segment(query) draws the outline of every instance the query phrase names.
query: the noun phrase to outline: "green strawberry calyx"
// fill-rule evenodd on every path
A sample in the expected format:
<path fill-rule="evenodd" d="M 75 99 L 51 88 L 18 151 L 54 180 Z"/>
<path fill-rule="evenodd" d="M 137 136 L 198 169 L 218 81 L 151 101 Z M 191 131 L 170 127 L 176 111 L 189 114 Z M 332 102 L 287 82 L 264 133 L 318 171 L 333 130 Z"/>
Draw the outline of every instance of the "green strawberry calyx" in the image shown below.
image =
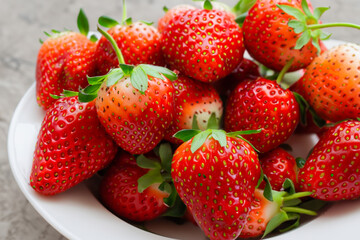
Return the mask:
<path fill-rule="evenodd" d="M 79 11 L 77 18 L 77 26 L 80 33 L 85 36 L 89 38 L 92 42 L 96 42 L 98 40 L 95 34 L 90 34 L 89 36 L 89 22 L 87 17 L 83 9 L 81 8 Z M 71 32 L 71 30 L 66 29 L 63 31 L 52 29 L 50 33 L 45 31 L 44 32 L 44 33 L 47 37 L 54 38 L 60 37 L 67 34 Z M 44 41 L 41 39 L 39 39 L 39 40 L 42 45 Z"/>
<path fill-rule="evenodd" d="M 218 129 L 218 124 L 216 118 L 215 113 L 211 113 L 213 114 L 210 116 L 206 130 L 202 131 L 194 124 L 195 117 L 193 123 L 193 129 L 184 129 L 179 131 L 172 136 L 186 142 L 193 139 L 191 145 L 191 152 L 193 153 L 199 149 L 203 145 L 207 138 L 213 138 L 218 141 L 221 147 L 225 147 L 227 143 L 226 137 L 237 137 L 247 142 L 251 147 L 257 151 L 255 147 L 241 136 L 244 135 L 260 133 L 262 129 L 255 130 L 237 131 L 228 133 L 221 129 Z"/>
<path fill-rule="evenodd" d="M 300 220 L 301 215 L 306 215 L 315 216 L 317 215 L 316 211 L 307 208 L 302 206 L 305 201 L 301 199 L 309 196 L 313 193 L 309 192 L 296 192 L 295 190 L 294 183 L 288 178 L 284 180 L 283 187 L 284 191 L 278 191 L 272 190 L 270 183 L 268 179 L 265 174 L 264 179 L 266 183 L 265 189 L 263 191 L 263 195 L 268 201 L 272 202 L 271 207 L 277 208 L 274 212 L 273 216 L 267 225 L 264 233 L 262 237 L 264 237 L 273 231 L 285 222 L 292 221 L 293 223 L 287 227 L 279 231 L 282 232 L 288 231 L 299 226 Z"/>
<path fill-rule="evenodd" d="M 172 81 L 177 80 L 177 74 L 170 70 L 164 67 L 156 66 L 148 64 L 140 64 L 136 66 L 126 64 L 123 56 L 113 37 L 110 34 L 98 27 L 98 31 L 110 42 L 118 58 L 119 63 L 119 67 L 110 70 L 106 75 L 89 77 L 87 78 L 89 86 L 79 91 L 79 102 L 88 102 L 93 100 L 97 97 L 97 93 L 99 90 L 103 82 L 106 81 L 106 86 L 108 87 L 112 86 L 125 77 L 129 77 L 131 83 L 134 88 L 138 90 L 141 94 L 145 94 L 145 92 L 148 88 L 148 76 L 150 76 L 164 80 L 166 78 Z"/>
<path fill-rule="evenodd" d="M 310 9 L 308 4 L 306 0 L 302 0 L 301 5 L 301 9 L 284 4 L 278 4 L 277 6 L 286 13 L 296 18 L 288 22 L 288 26 L 294 29 L 294 32 L 301 35 L 297 41 L 295 49 L 300 49 L 304 46 L 309 42 L 312 41 L 312 43 L 317 49 L 319 55 L 321 51 L 319 40 L 326 40 L 330 38 L 331 34 L 325 34 L 321 29 L 325 28 L 334 27 L 349 27 L 353 28 L 360 29 L 360 25 L 349 23 L 331 23 L 323 24 L 318 21 L 323 14 L 323 13 L 330 9 L 329 7 L 321 7 L 315 8 L 313 12 Z"/>
<path fill-rule="evenodd" d="M 144 155 L 140 155 L 136 157 L 136 161 L 138 166 L 145 169 L 149 169 L 148 172 L 138 179 L 138 192 L 140 193 L 149 187 L 154 184 L 159 184 L 159 190 L 169 193 L 168 197 L 164 198 L 164 203 L 170 208 L 162 215 L 172 217 L 182 217 L 185 213 L 186 207 L 180 198 L 176 191 L 171 175 L 171 164 L 173 155 L 171 145 L 168 143 L 162 143 L 155 148 L 154 151 L 155 154 L 160 160 L 147 157 Z"/>

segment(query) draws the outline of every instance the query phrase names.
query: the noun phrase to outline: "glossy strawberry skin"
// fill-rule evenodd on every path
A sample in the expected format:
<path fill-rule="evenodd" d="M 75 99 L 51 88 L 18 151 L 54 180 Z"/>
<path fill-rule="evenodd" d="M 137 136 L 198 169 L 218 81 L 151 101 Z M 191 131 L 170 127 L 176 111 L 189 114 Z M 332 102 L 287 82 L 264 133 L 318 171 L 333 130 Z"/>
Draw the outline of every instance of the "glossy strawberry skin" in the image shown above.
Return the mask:
<path fill-rule="evenodd" d="M 264 234 L 266 227 L 268 223 L 276 214 L 279 210 L 279 205 L 266 199 L 263 195 L 263 191 L 256 188 L 254 195 L 254 199 L 251 204 L 251 210 L 248 215 L 246 223 L 239 237 L 242 238 L 252 238 L 261 236 Z"/>
<path fill-rule="evenodd" d="M 38 192 L 45 195 L 53 195 L 64 191 L 72 187 L 91 176 L 108 165 L 114 157 L 117 151 L 117 146 L 107 134 L 98 120 L 94 102 L 84 103 L 79 103 L 77 97 L 61 98 L 47 111 L 39 132 L 35 148 L 32 169 L 30 179 L 30 185 Z"/>
<path fill-rule="evenodd" d="M 183 201 L 191 212 L 198 224 L 210 239 L 235 239 L 240 233 L 246 220 L 247 215 L 250 210 L 250 206 L 255 188 L 260 175 L 260 165 L 256 154 L 249 144 L 242 140 L 237 138 L 227 137 L 227 144 L 226 148 L 222 148 L 218 142 L 212 138 L 208 138 L 205 142 L 198 150 L 193 153 L 190 150 L 192 139 L 182 144 L 176 151 L 173 157 L 172 168 L 172 176 L 176 189 Z"/>
<path fill-rule="evenodd" d="M 181 144 L 182 140 L 172 137 L 175 133 L 183 129 L 191 129 L 192 127 L 194 113 L 196 116 L 198 125 L 201 130 L 205 130 L 209 119 L 213 112 L 219 120 L 222 117 L 223 109 L 222 101 L 214 87 L 208 84 L 193 80 L 193 79 L 180 75 L 177 80 L 173 81 L 174 91 L 174 107 L 175 105 L 174 121 L 167 130 L 165 134 L 165 139 L 176 144 Z"/>
<path fill-rule="evenodd" d="M 95 73 L 94 52 L 95 52 L 96 44 L 92 42 L 83 35 L 79 33 L 71 32 L 62 32 L 64 33 L 55 34 L 43 43 L 38 53 L 36 68 L 36 95 L 38 104 L 45 110 L 49 108 L 55 101 L 49 94 L 60 95 L 64 89 L 69 90 L 78 91 L 80 87 L 84 88 L 88 85 L 87 76 L 93 76 Z"/>
<path fill-rule="evenodd" d="M 328 129 L 321 137 L 319 141 L 315 146 L 311 154 L 308 158 L 304 166 L 299 173 L 300 190 L 313 192 L 313 197 L 319 199 L 329 201 L 333 201 L 349 199 L 355 199 L 360 197 L 360 125 L 359 121 L 350 120 L 350 121 L 343 122 Z"/>
<path fill-rule="evenodd" d="M 295 158 L 283 149 L 279 147 L 266 153 L 259 156 L 260 161 L 263 172 L 268 178 L 270 183 L 273 190 L 279 191 L 283 190 L 283 185 L 284 181 L 288 178 L 294 183 L 295 189 L 298 189 L 298 183 L 297 179 L 298 169 Z M 260 186 L 261 190 L 265 188 L 265 181 Z"/>
<path fill-rule="evenodd" d="M 288 61 L 292 58 L 294 58 L 294 60 L 289 71 L 294 71 L 305 67 L 310 64 L 312 60 L 316 57 L 317 51 L 316 47 L 313 46 L 311 42 L 307 43 L 301 50 L 294 49 L 296 42 L 302 34 L 296 34 L 291 27 L 288 26 L 288 20 L 294 20 L 295 18 L 285 13 L 275 5 L 280 4 L 289 5 L 296 8 L 301 9 L 301 0 L 258 0 L 250 10 L 244 22 L 243 27 L 245 47 L 252 57 L 267 67 L 276 71 L 280 72 Z"/>
<path fill-rule="evenodd" d="M 240 83 L 232 93 L 226 105 L 224 121 L 225 131 L 230 132 L 246 130 L 254 130 L 261 129 L 260 133 L 245 135 L 243 136 L 250 142 L 261 152 L 266 152 L 275 148 L 285 141 L 291 136 L 299 122 L 299 107 L 292 92 L 288 90 L 283 90 L 276 82 L 266 79 L 260 78 L 256 80 L 248 80 Z"/>
<path fill-rule="evenodd" d="M 333 122 L 360 117 L 360 98 L 357 90 L 360 84 L 360 67 L 358 60 L 360 57 L 360 47 L 354 44 L 346 44 L 328 50 L 319 56 L 315 58 L 313 62 L 307 67 L 304 76 L 296 83 L 297 91 L 304 97 L 319 116 L 326 120 Z"/>
<path fill-rule="evenodd" d="M 158 78 L 150 77 L 148 82 L 149 86 L 143 95 L 131 85 L 130 78 L 127 77 L 120 80 L 115 84 L 109 87 L 106 86 L 106 80 L 102 85 L 99 91 L 96 100 L 96 106 L 99 119 L 109 134 L 121 148 L 133 154 L 142 154 L 150 151 L 163 139 L 165 132 L 172 122 L 174 109 L 173 100 L 174 90 L 171 82 L 167 79 L 163 80 Z"/>
<path fill-rule="evenodd" d="M 130 25 L 118 25 L 109 29 L 108 32 L 115 40 L 123 55 L 126 64 L 136 65 L 141 64 L 150 64 L 164 66 L 164 61 L 161 53 L 160 40 L 160 34 L 156 28 L 141 22 L 136 22 Z M 119 66 L 119 62 L 117 56 L 110 43 L 105 37 L 101 37 L 97 45 L 95 56 L 97 68 L 97 75 L 102 75 L 107 74 L 110 70 Z"/>
<path fill-rule="evenodd" d="M 172 68 L 176 68 L 182 73 L 194 79 L 205 82 L 213 82 L 222 78 L 231 73 L 242 60 L 244 51 L 242 30 L 230 16 L 225 11 L 215 10 L 196 9 L 186 11 L 181 14 L 175 16 L 164 30 L 162 34 L 162 45 L 163 55 L 167 64 Z"/>
<path fill-rule="evenodd" d="M 175 15 L 178 15 L 190 9 L 195 9 L 195 7 L 191 5 L 187 4 L 179 4 L 181 5 L 176 5 L 176 6 L 168 10 L 158 21 L 158 25 L 157 27 L 159 32 L 162 33 L 167 26 L 171 19 L 174 18 Z"/>
<path fill-rule="evenodd" d="M 141 222 L 151 220 L 159 216 L 166 211 L 168 207 L 164 204 L 163 199 L 168 196 L 168 194 L 159 190 L 155 185 L 146 189 L 141 193 L 138 192 L 138 184 L 137 180 L 142 176 L 147 173 L 148 170 L 138 167 L 135 159 L 132 155 L 124 151 L 120 154 L 118 159 L 115 159 L 105 174 L 100 184 L 100 188 L 99 193 L 101 202 L 111 211 L 118 216 L 132 221 Z"/>

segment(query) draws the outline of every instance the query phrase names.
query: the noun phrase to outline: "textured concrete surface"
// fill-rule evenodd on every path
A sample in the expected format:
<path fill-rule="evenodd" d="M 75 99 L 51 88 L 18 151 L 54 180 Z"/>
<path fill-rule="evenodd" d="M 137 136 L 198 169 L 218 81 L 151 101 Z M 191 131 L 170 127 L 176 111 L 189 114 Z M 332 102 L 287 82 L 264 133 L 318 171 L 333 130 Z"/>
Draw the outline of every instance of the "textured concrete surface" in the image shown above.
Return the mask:
<path fill-rule="evenodd" d="M 99 1 L 71 0 L 54 1 L 34 0 L 1 0 L 0 5 L 0 137 L 0 239 L 13 240 L 20 239 L 33 240 L 56 239 L 66 239 L 45 222 L 41 216 L 36 212 L 21 193 L 14 180 L 11 173 L 6 149 L 8 128 L 14 109 L 27 88 L 34 82 L 35 62 L 40 45 L 38 39 L 41 38 L 45 39 L 43 32 L 53 29 L 76 29 L 76 18 L 79 8 L 83 8 L 89 17 L 91 29 L 95 30 L 97 18 L 102 15 L 107 15 L 117 19 L 121 19 L 121 0 L 103 0 Z M 314 6 L 324 5 L 333 8 L 323 16 L 323 22 L 343 21 L 352 22 L 360 24 L 359 12 L 360 8 L 359 0 L 312 0 Z M 155 21 L 162 13 L 162 6 L 166 5 L 170 7 L 185 1 L 173 0 L 128 0 L 128 15 L 137 20 L 141 19 Z M 360 43 L 360 31 L 349 29 L 336 29 L 328 29 L 328 32 L 334 33 L 332 38 Z M 235 4 L 235 0 L 229 0 L 225 3 Z"/>

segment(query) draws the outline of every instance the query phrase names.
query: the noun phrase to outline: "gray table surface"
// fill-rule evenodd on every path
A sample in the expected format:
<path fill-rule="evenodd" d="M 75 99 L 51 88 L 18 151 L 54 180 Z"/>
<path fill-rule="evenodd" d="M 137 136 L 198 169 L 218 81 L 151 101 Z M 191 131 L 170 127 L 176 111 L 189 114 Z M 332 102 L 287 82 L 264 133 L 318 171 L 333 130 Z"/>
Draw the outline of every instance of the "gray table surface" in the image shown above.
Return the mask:
<path fill-rule="evenodd" d="M 76 29 L 76 18 L 79 8 L 83 8 L 89 17 L 91 29 L 95 29 L 97 18 L 102 15 L 107 15 L 117 19 L 121 19 L 121 0 L 103 0 L 99 1 L 71 0 L 54 1 L 36 0 L 0 0 L 0 7 L 0 239 L 12 240 L 17 239 L 35 240 L 52 239 L 65 239 L 36 212 L 20 191 L 12 175 L 8 161 L 7 148 L 7 137 L 9 124 L 16 106 L 22 96 L 34 81 L 36 56 L 40 46 L 38 39 L 45 38 L 43 32 L 53 29 Z M 323 22 L 345 21 L 360 24 L 360 0 L 313 0 L 313 6 L 331 6 L 331 10 L 323 16 Z M 170 7 L 183 2 L 189 3 L 191 1 L 167 0 L 128 0 L 128 14 L 136 20 L 140 19 L 154 21 L 162 14 L 162 6 L 166 5 Z M 360 43 L 360 31 L 349 29 L 329 29 L 333 34 L 333 38 L 346 41 Z M 236 0 L 223 1 L 233 5 Z"/>

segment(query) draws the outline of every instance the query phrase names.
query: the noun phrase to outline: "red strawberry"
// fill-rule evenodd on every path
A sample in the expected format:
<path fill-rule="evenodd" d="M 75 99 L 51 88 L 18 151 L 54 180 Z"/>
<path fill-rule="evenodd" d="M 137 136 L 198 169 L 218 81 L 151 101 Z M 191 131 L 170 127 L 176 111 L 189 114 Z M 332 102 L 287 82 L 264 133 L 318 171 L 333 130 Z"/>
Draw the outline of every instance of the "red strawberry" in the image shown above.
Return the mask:
<path fill-rule="evenodd" d="M 267 67 L 276 71 L 280 71 L 292 58 L 295 58 L 289 71 L 294 71 L 305 67 L 310 64 L 312 60 L 316 57 L 318 44 L 314 47 L 313 42 L 318 43 L 319 39 L 312 41 L 304 41 L 302 46 L 298 46 L 297 42 L 302 34 L 298 33 L 293 28 L 288 25 L 288 21 L 295 21 L 295 17 L 285 12 L 277 5 L 279 4 L 295 8 L 302 12 L 304 11 L 300 0 L 258 0 L 255 4 L 249 11 L 243 25 L 245 47 L 252 57 Z M 310 17 L 312 11 L 310 6 L 303 18 L 310 23 L 318 20 L 314 17 Z"/>
<path fill-rule="evenodd" d="M 53 195 L 64 191 L 90 177 L 108 165 L 115 155 L 117 150 L 117 146 L 106 133 L 98 120 L 94 102 L 84 103 L 79 103 L 76 96 L 57 100 L 53 106 L 49 108 L 42 123 L 35 149 L 31 174 L 30 179 L 30 184 L 37 192 L 47 195 Z"/>
<path fill-rule="evenodd" d="M 125 23 L 121 25 L 113 19 L 112 24 L 104 26 L 111 27 L 108 32 L 115 40 L 123 55 L 125 62 L 132 65 L 145 64 L 151 64 L 163 66 L 164 64 L 163 58 L 161 53 L 160 40 L 160 34 L 156 28 L 143 22 Z M 97 75 L 105 75 L 110 70 L 119 66 L 119 62 L 117 56 L 110 43 L 104 36 L 99 41 L 96 49 L 95 56 L 97 68 Z M 101 17 L 98 21 L 101 22 Z"/>
<path fill-rule="evenodd" d="M 298 204 L 302 202 L 298 198 L 302 197 L 307 196 L 312 193 L 303 192 L 291 194 L 284 192 L 271 191 L 272 197 L 272 201 L 270 201 L 263 195 L 265 194 L 263 190 L 255 189 L 255 197 L 251 204 L 251 211 L 246 219 L 246 223 L 241 233 L 240 238 L 244 238 L 263 237 L 272 232 L 275 228 L 279 226 L 283 223 L 287 221 L 291 221 L 299 219 L 300 217 L 299 213 L 310 215 L 316 215 L 316 212 L 309 210 L 304 209 L 296 206 L 287 207 L 287 205 L 289 200 L 294 201 L 294 198 L 298 200 Z M 296 228 L 296 223 L 289 228 Z"/>
<path fill-rule="evenodd" d="M 36 95 L 38 104 L 45 110 L 49 108 L 55 100 L 49 94 L 60 95 L 64 89 L 69 90 L 78 91 L 80 87 L 84 88 L 88 85 L 87 78 L 85 77 L 94 75 L 94 55 L 96 44 L 91 41 L 86 37 L 87 31 L 83 32 L 83 34 L 67 31 L 63 32 L 55 32 L 45 41 L 43 43 L 38 53 L 36 68 Z M 78 16 L 83 16 L 87 22 L 81 10 Z M 80 23 L 79 28 L 81 29 Z"/>
<path fill-rule="evenodd" d="M 167 64 L 172 68 L 177 69 L 183 74 L 200 81 L 207 82 L 213 82 L 222 78 L 231 73 L 242 60 L 244 51 L 242 31 L 235 21 L 225 12 L 220 10 L 202 9 L 190 9 L 176 16 L 170 20 L 168 25 L 164 30 L 162 34 L 162 48 L 164 57 Z"/>
<path fill-rule="evenodd" d="M 214 86 L 217 90 L 220 96 L 224 98 L 224 99 L 229 97 L 232 90 L 235 89 L 238 84 L 243 81 L 247 79 L 251 79 L 254 80 L 260 77 L 259 68 L 259 67 L 256 63 L 251 60 L 247 59 L 243 59 L 243 61 L 226 77 L 218 81 L 217 81 L 213 84 Z"/>
<path fill-rule="evenodd" d="M 99 119 L 109 134 L 121 148 L 133 154 L 140 154 L 148 152 L 154 148 L 163 138 L 166 130 L 172 122 L 174 109 L 173 100 L 174 89 L 169 79 L 174 80 L 178 77 L 175 73 L 165 68 L 146 64 L 140 64 L 136 66 L 126 65 L 122 54 L 111 35 L 99 28 L 98 29 L 111 44 L 115 51 L 120 64 L 119 68 L 112 69 L 109 73 L 103 76 L 94 77 L 89 79 L 90 86 L 82 90 L 79 95 L 82 101 L 90 101 L 96 98 L 96 106 Z"/>
<path fill-rule="evenodd" d="M 260 176 L 260 165 L 256 153 L 248 143 L 239 138 L 231 136 L 227 136 L 223 130 L 212 130 L 208 129 L 182 144 L 176 151 L 173 157 L 172 168 L 171 172 L 175 187 L 179 195 L 194 217 L 194 218 L 209 239 L 235 239 L 240 233 L 243 227 L 247 217 L 255 188 Z M 184 130 L 176 134 L 177 138 L 182 134 L 194 130 Z"/>
<path fill-rule="evenodd" d="M 309 191 L 313 193 L 313 197 L 321 200 L 334 201 L 345 199 L 355 199 L 360 197 L 360 121 L 349 120 L 338 124 L 324 132 L 319 141 L 315 146 L 313 150 L 299 174 L 300 190 Z"/>
<path fill-rule="evenodd" d="M 153 219 L 164 213 L 168 208 L 164 203 L 164 198 L 169 196 L 169 194 L 158 189 L 159 184 L 153 184 L 140 193 L 138 190 L 138 180 L 148 172 L 148 170 L 131 163 L 136 161 L 134 157 L 128 153 L 124 152 L 119 157 L 119 159 L 114 160 L 114 163 L 105 174 L 100 185 L 100 198 L 103 204 L 118 216 L 134 221 L 140 222 Z"/>
<path fill-rule="evenodd" d="M 301 78 L 297 84 L 297 91 L 304 97 L 319 116 L 332 122 L 335 122 L 350 118 L 354 119 L 360 116 L 360 96 L 357 90 L 360 84 L 360 66 L 358 60 L 360 57 L 360 46 L 353 44 L 345 44 L 328 50 L 319 56 L 307 67 L 303 78 Z"/>
<path fill-rule="evenodd" d="M 190 129 L 193 127 L 194 115 L 196 116 L 196 120 L 197 126 L 202 130 L 206 130 L 210 116 L 214 113 L 217 119 L 221 119 L 223 110 L 222 102 L 214 87 L 205 83 L 199 82 L 180 75 L 173 83 L 175 95 L 174 93 L 175 117 L 173 123 L 167 130 L 165 134 L 165 139 L 175 143 L 182 143 L 182 141 L 172 136 L 181 129 Z"/>
<path fill-rule="evenodd" d="M 284 150 L 280 147 L 259 156 L 260 161 L 263 172 L 267 177 L 271 185 L 273 190 L 280 191 L 282 190 L 285 179 L 290 179 L 294 184 L 296 189 L 298 189 L 297 179 L 298 169 L 296 161 L 294 157 Z M 265 188 L 265 181 L 260 186 L 261 190 Z"/>
<path fill-rule="evenodd" d="M 294 131 L 299 121 L 299 115 L 300 113 L 298 104 L 292 92 L 288 90 L 284 90 L 274 81 L 269 80 L 262 78 L 255 80 L 248 80 L 239 84 L 233 92 L 227 102 L 224 120 L 225 130 L 229 132 L 257 129 L 261 129 L 260 133 L 253 134 L 244 136 L 260 151 L 265 153 L 275 148 L 288 139 Z"/>
<path fill-rule="evenodd" d="M 176 15 L 178 15 L 182 13 L 187 10 L 191 9 L 195 9 L 195 7 L 191 5 L 187 4 L 179 4 L 181 5 L 176 5 L 176 6 L 170 9 L 166 9 L 168 8 L 164 7 L 165 14 L 158 20 L 158 27 L 157 27 L 159 32 L 162 33 L 167 26 L 170 20 Z"/>

